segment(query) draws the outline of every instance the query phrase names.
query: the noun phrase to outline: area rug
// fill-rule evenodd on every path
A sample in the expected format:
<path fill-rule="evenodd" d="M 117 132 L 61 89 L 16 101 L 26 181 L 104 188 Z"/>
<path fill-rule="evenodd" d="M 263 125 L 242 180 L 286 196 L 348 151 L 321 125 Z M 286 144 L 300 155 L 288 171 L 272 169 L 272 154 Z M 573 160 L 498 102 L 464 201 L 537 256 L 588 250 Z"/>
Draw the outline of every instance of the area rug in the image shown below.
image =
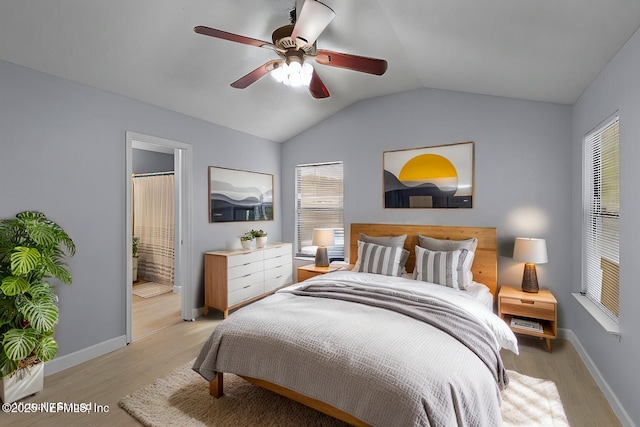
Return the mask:
<path fill-rule="evenodd" d="M 173 287 L 169 285 L 164 285 L 159 283 L 153 282 L 146 282 L 141 284 L 135 285 L 133 287 L 132 293 L 137 296 L 144 298 L 149 298 L 157 296 L 162 294 L 172 292 Z"/>
<path fill-rule="evenodd" d="M 225 398 L 215 399 L 209 395 L 208 383 L 198 374 L 191 370 L 192 361 L 151 384 L 120 400 L 119 405 L 145 426 L 180 427 L 195 426 L 346 426 L 346 424 L 274 393 L 260 388 L 232 374 L 225 374 Z M 509 388 L 503 393 L 502 413 L 505 426 L 537 427 L 542 426 L 569 426 L 554 382 L 525 376 L 514 371 L 508 371 L 510 382 Z"/>

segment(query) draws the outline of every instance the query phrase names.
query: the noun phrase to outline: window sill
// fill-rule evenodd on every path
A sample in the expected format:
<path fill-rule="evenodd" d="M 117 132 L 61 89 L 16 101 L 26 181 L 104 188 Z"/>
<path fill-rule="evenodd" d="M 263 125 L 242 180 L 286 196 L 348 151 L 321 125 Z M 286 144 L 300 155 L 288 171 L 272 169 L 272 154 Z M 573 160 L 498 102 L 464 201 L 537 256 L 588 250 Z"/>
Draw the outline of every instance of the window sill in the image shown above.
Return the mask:
<path fill-rule="evenodd" d="M 575 298 L 608 333 L 614 336 L 620 341 L 621 335 L 621 331 L 620 326 L 604 313 L 592 302 L 585 296 L 578 293 L 571 293 Z"/>

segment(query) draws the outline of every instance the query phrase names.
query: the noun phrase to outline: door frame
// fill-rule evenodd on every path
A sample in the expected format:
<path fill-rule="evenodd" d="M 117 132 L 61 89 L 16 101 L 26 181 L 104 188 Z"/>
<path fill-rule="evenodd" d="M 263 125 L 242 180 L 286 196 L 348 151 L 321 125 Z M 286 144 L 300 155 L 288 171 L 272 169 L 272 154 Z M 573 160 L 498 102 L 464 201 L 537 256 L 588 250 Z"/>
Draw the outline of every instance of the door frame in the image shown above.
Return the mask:
<path fill-rule="evenodd" d="M 165 153 L 174 154 L 174 178 L 175 182 L 174 203 L 174 271 L 174 288 L 180 289 L 181 299 L 181 315 L 183 320 L 194 321 L 192 302 L 192 220 L 191 216 L 192 208 L 192 145 L 134 132 L 126 131 L 125 166 L 125 189 L 126 208 L 124 250 L 126 261 L 126 334 L 127 345 L 132 340 L 132 256 L 126 256 L 132 252 L 131 236 L 133 235 L 132 176 L 133 171 L 132 160 L 133 148 Z"/>

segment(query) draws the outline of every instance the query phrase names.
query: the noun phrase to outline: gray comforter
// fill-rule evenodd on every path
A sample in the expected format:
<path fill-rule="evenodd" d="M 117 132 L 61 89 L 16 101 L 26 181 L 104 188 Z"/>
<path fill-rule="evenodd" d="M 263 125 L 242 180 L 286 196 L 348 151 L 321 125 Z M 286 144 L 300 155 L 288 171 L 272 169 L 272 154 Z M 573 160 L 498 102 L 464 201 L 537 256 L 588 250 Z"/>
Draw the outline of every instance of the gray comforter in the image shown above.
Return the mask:
<path fill-rule="evenodd" d="M 192 367 L 209 381 L 218 370 L 263 379 L 325 402 L 375 426 L 501 426 L 499 390 L 508 383 L 504 366 L 487 330 L 468 313 L 447 301 L 383 283 L 351 281 L 347 273 L 313 279 L 259 301 L 234 313 L 214 330 Z"/>

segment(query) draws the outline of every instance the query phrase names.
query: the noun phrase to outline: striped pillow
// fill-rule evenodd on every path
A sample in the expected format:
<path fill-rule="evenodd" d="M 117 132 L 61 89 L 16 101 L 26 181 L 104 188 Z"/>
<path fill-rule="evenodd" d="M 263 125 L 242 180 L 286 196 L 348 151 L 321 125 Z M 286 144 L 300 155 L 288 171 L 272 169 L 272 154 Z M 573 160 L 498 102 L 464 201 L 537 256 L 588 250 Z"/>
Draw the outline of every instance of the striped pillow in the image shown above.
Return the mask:
<path fill-rule="evenodd" d="M 402 271 L 400 263 L 402 256 L 403 248 L 399 247 L 392 247 L 379 245 L 371 243 L 366 243 L 358 240 L 358 258 L 352 271 L 380 274 L 390 276 L 399 276 Z"/>
<path fill-rule="evenodd" d="M 473 279 L 473 273 L 470 271 L 478 244 L 478 238 L 471 238 L 464 240 L 458 240 L 438 239 L 426 236 L 418 235 L 418 245 L 421 247 L 431 251 L 449 251 L 466 249 L 468 251 L 466 257 L 462 257 L 458 266 L 458 277 L 461 289 L 469 286 Z"/>
<path fill-rule="evenodd" d="M 458 266 L 467 256 L 467 249 L 448 251 L 431 251 L 416 245 L 415 279 L 445 286 L 457 289 L 462 289 L 466 288 L 463 280 L 461 280 L 463 273 L 459 270 Z"/>

